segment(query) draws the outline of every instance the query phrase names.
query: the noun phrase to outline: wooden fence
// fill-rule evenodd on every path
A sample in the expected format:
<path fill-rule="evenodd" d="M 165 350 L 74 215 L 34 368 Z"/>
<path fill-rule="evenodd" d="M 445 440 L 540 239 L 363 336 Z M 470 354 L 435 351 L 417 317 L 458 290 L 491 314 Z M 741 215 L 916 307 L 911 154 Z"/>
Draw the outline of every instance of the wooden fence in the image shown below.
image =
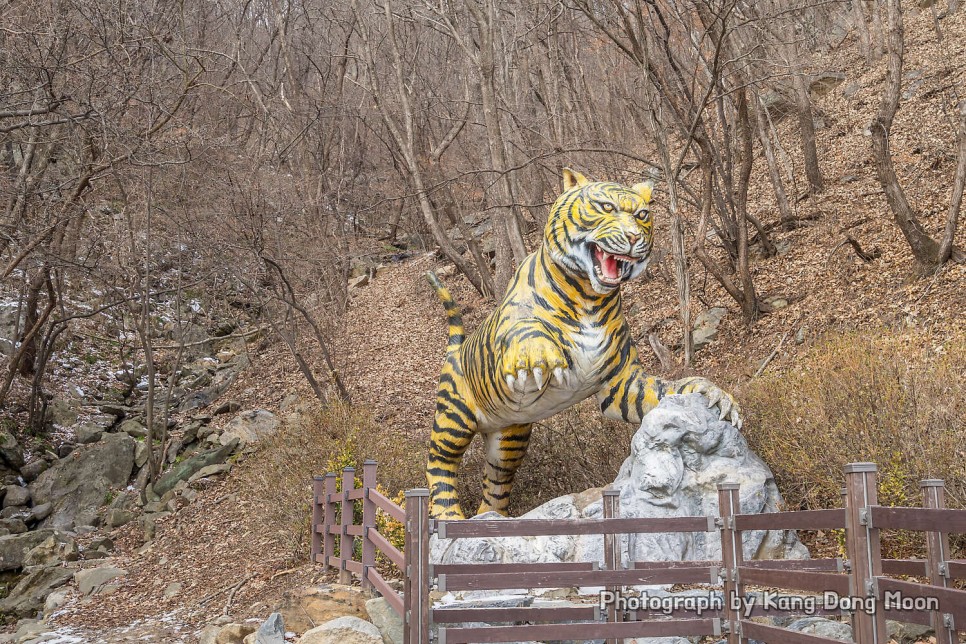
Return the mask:
<path fill-rule="evenodd" d="M 314 480 L 312 560 L 338 570 L 343 584 L 358 576 L 363 586 L 382 595 L 404 622 L 405 644 L 427 644 L 433 636 L 438 644 L 605 639 L 609 642 L 638 637 L 723 635 L 729 644 L 746 643 L 750 639 L 775 644 L 830 644 L 839 640 L 792 631 L 755 621 L 751 618 L 814 614 L 849 617 L 856 644 L 887 644 L 886 618 L 933 627 L 938 644 L 958 643 L 958 632 L 966 632 L 966 591 L 953 588 L 953 581 L 966 579 L 966 560 L 951 560 L 948 534 L 966 533 L 966 510 L 945 509 L 943 481 L 922 480 L 923 508 L 878 506 L 875 463 L 855 463 L 845 466 L 844 508 L 745 515 L 740 513 L 738 484 L 724 483 L 718 486 L 719 515 L 665 518 L 620 518 L 618 491 L 603 491 L 603 519 L 527 519 L 430 521 L 427 489 L 406 491 L 405 510 L 376 490 L 376 462 L 365 462 L 359 488 L 353 467 L 344 469 L 340 493 L 335 472 Z M 596 562 L 532 564 L 429 564 L 430 534 L 447 539 L 557 535 L 603 535 L 604 563 Z M 430 591 L 493 590 L 601 586 L 616 599 L 601 610 L 601 603 L 555 607 L 477 608 L 432 608 Z M 760 530 L 825 530 L 844 529 L 847 559 L 777 560 L 744 561 L 742 533 Z M 718 532 L 721 539 L 722 560 L 670 562 L 637 561 L 622 567 L 619 535 L 669 532 Z M 660 584 L 706 584 L 723 586 L 722 599 L 701 606 L 676 607 L 671 617 L 665 607 L 633 606 L 633 594 L 623 595 L 624 587 Z M 904 560 L 881 558 L 880 530 L 906 530 L 926 533 L 926 559 Z M 376 527 L 377 508 L 405 525 L 405 553 L 400 553 Z M 795 591 L 817 601 L 778 605 L 746 590 L 748 586 Z M 376 570 L 377 551 L 403 571 L 403 591 L 397 593 Z M 468 622 L 496 624 L 491 626 L 452 626 Z M 895 577 L 916 577 L 922 583 Z"/>

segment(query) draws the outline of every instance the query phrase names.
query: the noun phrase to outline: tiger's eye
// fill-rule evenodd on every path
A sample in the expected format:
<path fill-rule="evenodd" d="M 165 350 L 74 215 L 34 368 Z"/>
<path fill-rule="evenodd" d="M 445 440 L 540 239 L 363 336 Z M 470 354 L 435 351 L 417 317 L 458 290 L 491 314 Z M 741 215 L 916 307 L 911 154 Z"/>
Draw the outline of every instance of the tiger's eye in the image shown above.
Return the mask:
<path fill-rule="evenodd" d="M 606 213 L 610 213 L 614 212 L 614 208 L 613 204 L 606 202 L 600 202 L 600 208 Z"/>

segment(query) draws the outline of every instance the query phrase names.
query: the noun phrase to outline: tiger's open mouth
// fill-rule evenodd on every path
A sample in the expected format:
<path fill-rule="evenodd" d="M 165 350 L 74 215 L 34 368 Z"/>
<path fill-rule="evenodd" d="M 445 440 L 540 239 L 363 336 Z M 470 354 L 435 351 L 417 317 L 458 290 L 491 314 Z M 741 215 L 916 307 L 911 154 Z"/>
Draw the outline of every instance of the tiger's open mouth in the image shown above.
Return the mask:
<path fill-rule="evenodd" d="M 630 273 L 630 269 L 642 259 L 629 256 L 608 253 L 595 244 L 591 244 L 594 271 L 597 278 L 601 283 L 607 286 L 618 286 Z"/>

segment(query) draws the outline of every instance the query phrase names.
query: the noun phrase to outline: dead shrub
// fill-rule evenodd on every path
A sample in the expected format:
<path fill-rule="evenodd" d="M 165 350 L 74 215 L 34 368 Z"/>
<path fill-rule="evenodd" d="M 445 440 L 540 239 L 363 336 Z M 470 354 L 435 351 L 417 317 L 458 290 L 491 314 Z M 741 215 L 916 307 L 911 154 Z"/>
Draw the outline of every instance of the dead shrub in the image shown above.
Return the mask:
<path fill-rule="evenodd" d="M 940 341 L 925 333 L 883 330 L 836 335 L 817 344 L 788 372 L 756 380 L 746 386 L 740 398 L 748 416 L 745 433 L 751 445 L 772 469 L 783 495 L 790 508 L 811 509 L 841 506 L 842 467 L 849 462 L 868 461 L 879 464 L 879 502 L 884 505 L 921 505 L 920 479 L 944 478 L 948 507 L 964 507 L 966 491 L 966 334 L 959 333 Z M 884 544 L 891 557 L 907 555 L 922 544 L 916 535 L 891 532 L 884 535 Z"/>
<path fill-rule="evenodd" d="M 293 561 L 304 561 L 309 555 L 312 487 L 312 478 L 353 465 L 361 478 L 362 461 L 371 458 L 379 462 L 378 481 L 391 498 L 400 490 L 425 485 L 423 475 L 426 448 L 422 443 L 378 427 L 368 410 L 333 402 L 304 412 L 297 420 L 284 421 L 276 433 L 262 442 L 258 452 L 244 469 L 242 480 L 250 498 L 260 506 L 257 513 L 266 534 L 273 534 L 288 550 Z M 387 525 L 387 537 L 394 537 L 399 527 Z"/>

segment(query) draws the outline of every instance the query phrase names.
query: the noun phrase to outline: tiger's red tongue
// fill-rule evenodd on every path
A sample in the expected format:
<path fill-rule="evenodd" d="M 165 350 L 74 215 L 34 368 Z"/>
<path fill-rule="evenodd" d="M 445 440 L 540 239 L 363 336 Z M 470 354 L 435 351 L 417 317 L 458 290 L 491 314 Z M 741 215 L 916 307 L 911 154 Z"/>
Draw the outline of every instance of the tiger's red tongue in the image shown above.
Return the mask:
<path fill-rule="evenodd" d="M 604 252 L 598 249 L 599 255 L 599 261 L 602 273 L 604 277 L 610 280 L 615 280 L 619 278 L 617 260 L 615 256 Z"/>

